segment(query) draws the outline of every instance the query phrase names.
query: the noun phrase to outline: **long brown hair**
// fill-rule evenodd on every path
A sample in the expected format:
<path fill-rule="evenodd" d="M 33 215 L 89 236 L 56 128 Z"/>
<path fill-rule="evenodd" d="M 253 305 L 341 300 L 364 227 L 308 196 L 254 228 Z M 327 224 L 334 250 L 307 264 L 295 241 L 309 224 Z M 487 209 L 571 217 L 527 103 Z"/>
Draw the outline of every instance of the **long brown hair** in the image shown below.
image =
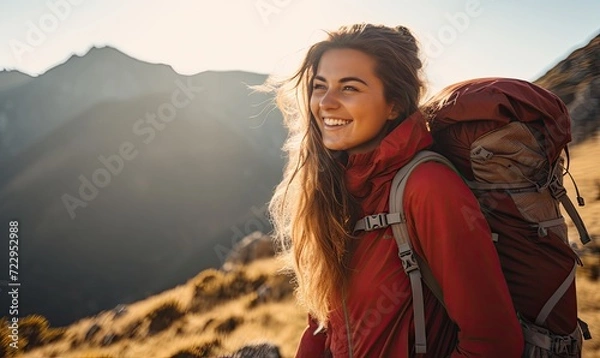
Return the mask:
<path fill-rule="evenodd" d="M 420 75 L 422 64 L 419 58 L 417 42 L 408 29 L 401 26 L 393 28 L 379 25 L 355 24 L 328 33 L 328 38 L 311 46 L 301 66 L 294 76 L 284 82 L 270 83 L 277 93 L 276 102 L 283 114 L 289 134 L 283 149 L 289 155 L 282 182 L 277 187 L 269 206 L 270 216 L 275 229 L 275 234 L 282 246 L 290 267 L 294 270 L 297 283 L 296 297 L 320 323 L 326 324 L 335 297 L 339 297 L 348 280 L 347 259 L 352 230 L 360 210 L 359 204 L 348 191 L 344 182 L 344 169 L 337 157 L 344 153 L 331 151 L 324 146 L 318 125 L 310 110 L 309 101 L 312 94 L 312 82 L 323 54 L 328 50 L 344 48 L 362 51 L 376 59 L 376 74 L 384 84 L 384 96 L 387 101 L 398 106 L 400 114 L 385 130 L 389 132 L 410 114 L 416 111 L 424 87 Z"/>

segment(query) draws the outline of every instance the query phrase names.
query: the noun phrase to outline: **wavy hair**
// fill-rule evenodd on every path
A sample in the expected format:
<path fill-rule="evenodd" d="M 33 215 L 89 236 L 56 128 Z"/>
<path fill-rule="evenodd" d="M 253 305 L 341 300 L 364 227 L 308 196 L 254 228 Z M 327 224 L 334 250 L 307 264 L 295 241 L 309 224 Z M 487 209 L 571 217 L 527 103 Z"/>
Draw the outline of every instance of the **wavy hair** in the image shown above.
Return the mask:
<path fill-rule="evenodd" d="M 279 82 L 274 80 L 268 81 L 266 86 L 276 92 L 276 102 L 284 117 L 284 121 L 289 133 L 283 148 L 288 157 L 282 180 L 276 188 L 268 208 L 276 237 L 281 245 L 289 269 L 293 269 L 297 285 L 296 296 L 302 305 L 322 324 L 327 324 L 330 310 L 334 308 L 348 282 L 349 273 L 347 267 L 353 228 L 360 212 L 360 205 L 347 190 L 344 181 L 344 168 L 339 159 L 346 153 L 329 150 L 324 146 L 321 133 L 316 121 L 310 110 L 310 98 L 312 94 L 312 83 L 321 58 L 326 51 L 333 49 L 352 49 L 364 52 L 376 60 L 375 74 L 383 81 L 385 100 L 398 106 L 400 114 L 394 121 L 390 121 L 384 129 L 388 133 L 406 117 L 417 110 L 424 86 L 420 76 L 421 64 L 417 42 L 409 30 L 402 26 L 395 27 L 367 24 L 357 24 L 341 27 L 336 31 L 327 33 L 327 39 L 312 45 L 309 49 L 298 71 L 289 79 Z"/>

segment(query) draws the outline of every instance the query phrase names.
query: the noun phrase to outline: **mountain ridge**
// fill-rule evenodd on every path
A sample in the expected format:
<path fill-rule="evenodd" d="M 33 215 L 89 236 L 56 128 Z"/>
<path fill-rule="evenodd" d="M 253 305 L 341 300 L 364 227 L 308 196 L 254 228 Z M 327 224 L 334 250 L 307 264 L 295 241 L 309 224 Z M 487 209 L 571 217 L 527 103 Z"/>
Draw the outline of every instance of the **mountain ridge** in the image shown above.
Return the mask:
<path fill-rule="evenodd" d="M 534 82 L 551 91 L 560 97 L 562 101 L 566 104 L 572 118 L 572 131 L 573 143 L 578 143 L 593 136 L 600 128 L 600 34 L 596 34 L 588 44 L 575 50 Z"/>
<path fill-rule="evenodd" d="M 13 101 L 12 110 L 8 112 L 17 123 L 35 112 L 44 114 L 36 121 L 56 120 L 53 126 L 40 127 L 32 120 L 29 129 L 46 131 L 15 155 L 0 162 L 4 170 L 0 172 L 0 219 L 16 218 L 22 221 L 24 239 L 20 249 L 24 259 L 21 269 L 22 280 L 29 282 L 29 294 L 22 299 L 22 313 L 27 314 L 35 312 L 44 314 L 53 325 L 61 325 L 120 302 L 130 302 L 182 282 L 204 268 L 221 265 L 216 247 L 231 247 L 231 227 L 239 227 L 247 234 L 246 219 L 255 207 L 262 207 L 281 174 L 283 160 L 278 153 L 285 137 L 280 115 L 260 112 L 270 101 L 270 95 L 253 92 L 246 86 L 263 83 L 265 76 L 241 71 L 227 72 L 208 71 L 194 76 L 180 76 L 165 68 L 117 58 L 118 65 L 105 65 L 116 52 L 98 50 L 99 56 L 68 63 L 12 91 L 0 93 L 0 117 L 8 101 Z M 140 80 L 136 88 L 120 96 L 103 96 L 90 78 L 101 79 L 111 66 Z M 137 156 L 129 160 L 121 159 L 124 167 L 110 175 L 105 189 L 93 183 L 95 174 L 110 173 L 100 158 L 113 158 L 115 164 L 121 147 L 128 143 Z M 54 91 L 57 84 L 79 83 L 82 87 L 78 91 L 89 97 L 76 112 L 70 105 L 78 99 L 70 97 L 73 91 Z M 96 186 L 97 194 L 90 200 L 84 199 L 78 191 L 84 181 Z M 115 75 L 111 79 L 113 87 L 121 87 L 120 82 L 130 82 L 126 76 Z M 39 108 L 27 108 L 34 98 L 46 98 Z M 0 255 L 7 257 L 7 247 L 1 247 Z M 75 207 L 70 213 L 64 198 Z M 96 68 L 104 68 L 102 74 L 92 73 Z M 156 83 L 148 89 L 139 83 Z M 28 135 L 27 131 L 19 131 L 16 137 Z M 62 287 L 54 295 L 52 287 Z M 41 295 L 48 296 L 45 300 L 35 299 Z M 111 262 L 110 268 L 104 268 L 105 262 Z"/>

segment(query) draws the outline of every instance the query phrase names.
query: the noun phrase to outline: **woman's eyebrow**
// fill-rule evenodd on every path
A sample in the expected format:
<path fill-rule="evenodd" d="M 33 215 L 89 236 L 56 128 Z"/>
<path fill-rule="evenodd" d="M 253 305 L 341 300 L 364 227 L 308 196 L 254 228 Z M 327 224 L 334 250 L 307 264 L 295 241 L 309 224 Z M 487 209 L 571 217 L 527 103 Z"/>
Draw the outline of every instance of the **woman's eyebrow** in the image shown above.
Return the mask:
<path fill-rule="evenodd" d="M 361 83 L 365 85 L 365 86 L 369 86 L 368 85 L 366 82 L 359 78 L 350 76 L 351 77 L 346 77 L 342 78 L 337 82 L 342 83 L 353 81 L 356 81 Z M 318 75 L 313 78 L 316 80 L 318 80 L 323 82 L 327 82 L 324 77 Z"/>

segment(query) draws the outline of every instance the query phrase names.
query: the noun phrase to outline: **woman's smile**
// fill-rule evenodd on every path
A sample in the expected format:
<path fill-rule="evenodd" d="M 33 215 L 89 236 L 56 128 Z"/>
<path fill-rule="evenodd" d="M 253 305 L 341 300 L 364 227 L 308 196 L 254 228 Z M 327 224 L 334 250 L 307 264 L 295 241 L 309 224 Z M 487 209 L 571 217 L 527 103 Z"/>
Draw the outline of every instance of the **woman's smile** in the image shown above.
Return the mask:
<path fill-rule="evenodd" d="M 324 128 L 328 130 L 338 130 L 346 127 L 353 122 L 351 121 L 353 120 L 348 120 L 336 118 L 325 117 L 324 119 L 323 117 Z"/>

